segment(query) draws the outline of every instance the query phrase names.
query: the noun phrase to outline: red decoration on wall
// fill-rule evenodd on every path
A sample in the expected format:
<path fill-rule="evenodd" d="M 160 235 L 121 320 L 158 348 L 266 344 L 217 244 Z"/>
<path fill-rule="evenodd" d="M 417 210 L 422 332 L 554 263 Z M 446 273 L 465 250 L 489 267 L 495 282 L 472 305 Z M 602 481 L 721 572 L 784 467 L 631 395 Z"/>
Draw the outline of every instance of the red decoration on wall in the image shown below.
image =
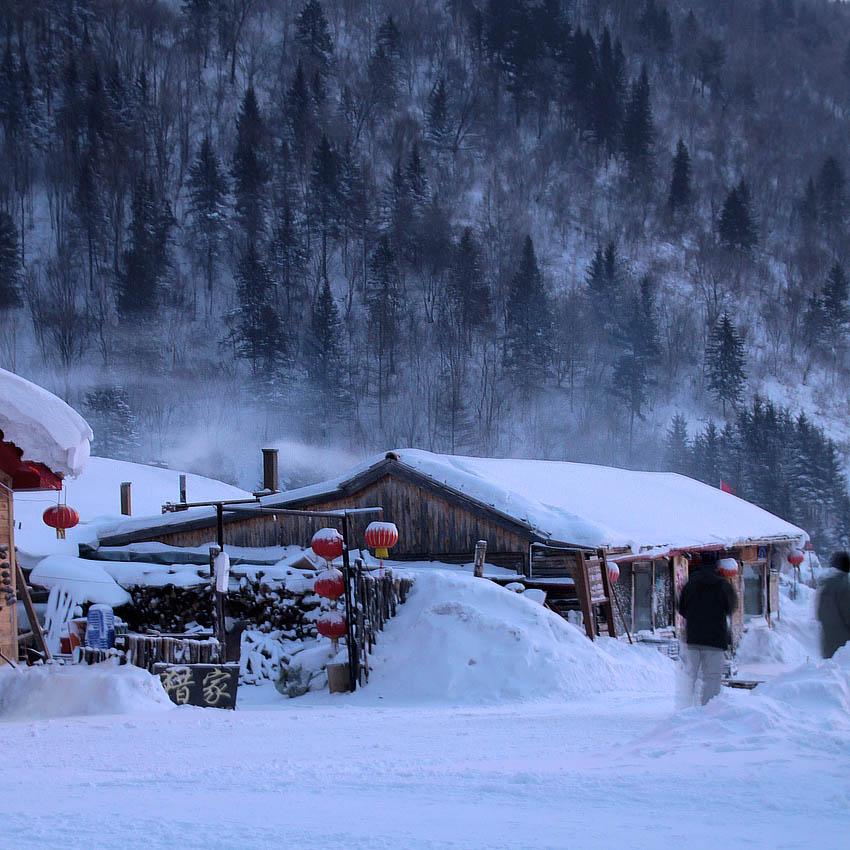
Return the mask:
<path fill-rule="evenodd" d="M 608 561 L 607 564 L 609 580 L 612 584 L 618 580 L 620 573 L 618 565 L 614 562 Z"/>

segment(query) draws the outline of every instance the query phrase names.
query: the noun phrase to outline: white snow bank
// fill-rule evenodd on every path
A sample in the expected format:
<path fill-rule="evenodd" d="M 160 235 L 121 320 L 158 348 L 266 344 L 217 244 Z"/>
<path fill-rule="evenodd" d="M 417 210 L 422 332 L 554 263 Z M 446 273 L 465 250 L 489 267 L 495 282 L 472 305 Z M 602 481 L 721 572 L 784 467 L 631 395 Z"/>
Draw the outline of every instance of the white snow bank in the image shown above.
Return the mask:
<path fill-rule="evenodd" d="M 771 665 L 798 665 L 811 658 L 820 658 L 818 623 L 815 616 L 816 591 L 800 582 L 797 588 L 797 599 L 790 599 L 790 586 L 784 582 L 780 588 L 780 615 L 769 628 L 764 617 L 749 621 L 736 653 L 736 659 L 741 673 L 746 668 L 758 674 L 758 669 Z"/>
<path fill-rule="evenodd" d="M 115 607 L 131 602 L 131 597 L 98 562 L 62 555 L 50 555 L 39 562 L 30 575 L 30 583 L 49 588 L 57 587 L 68 591 L 78 605 L 86 602 L 106 604 Z"/>
<path fill-rule="evenodd" d="M 139 668 L 130 665 L 120 666 L 110 662 L 91 666 L 83 665 L 66 666 L 54 665 L 13 669 L 8 666 L 0 667 L 0 718 L 7 720 L 29 720 L 80 715 L 130 714 L 165 711 L 175 708 L 163 689 L 158 678 Z"/>
<path fill-rule="evenodd" d="M 23 459 L 43 463 L 53 472 L 73 478 L 82 473 L 88 459 L 93 433 L 87 422 L 65 402 L 45 389 L 13 373 L 0 369 L 0 427 L 5 441 L 13 443 L 23 450 Z"/>
<path fill-rule="evenodd" d="M 606 637 L 591 643 L 582 631 L 540 604 L 483 579 L 476 579 L 454 571 L 432 569 L 410 570 L 416 582 L 407 600 L 381 634 L 370 662 L 374 668 L 368 687 L 357 693 L 364 700 L 382 699 L 381 705 L 390 702 L 427 702 L 480 705 L 514 701 L 567 699 L 606 691 L 672 692 L 674 664 L 651 647 L 632 646 Z"/>
<path fill-rule="evenodd" d="M 718 752 L 741 751 L 774 751 L 778 753 L 797 747 L 810 753 L 819 751 L 833 757 L 837 751 L 846 751 L 850 732 L 850 646 L 844 646 L 831 660 L 809 661 L 789 672 L 779 675 L 751 691 L 732 691 L 725 689 L 705 706 L 680 711 L 629 747 L 629 752 L 660 757 L 688 750 L 710 748 Z"/>

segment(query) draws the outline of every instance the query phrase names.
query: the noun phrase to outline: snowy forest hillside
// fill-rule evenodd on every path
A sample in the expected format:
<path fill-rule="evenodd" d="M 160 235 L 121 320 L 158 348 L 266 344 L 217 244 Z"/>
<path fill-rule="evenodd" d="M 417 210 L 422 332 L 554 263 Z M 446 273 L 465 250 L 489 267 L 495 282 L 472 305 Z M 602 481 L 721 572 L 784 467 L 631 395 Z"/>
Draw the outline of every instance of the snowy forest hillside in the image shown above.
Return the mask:
<path fill-rule="evenodd" d="M 251 488 L 259 483 L 259 443 L 302 446 L 281 460 L 292 485 L 317 477 L 306 446 L 333 447 L 347 457 L 402 444 L 447 452 L 563 459 L 685 472 L 717 486 L 722 477 L 738 493 L 809 529 L 821 546 L 848 542 L 850 508 L 844 471 L 848 444 L 848 204 L 846 139 L 850 128 L 850 8 L 824 0 L 640 0 L 53 0 L 3 0 L 0 76 L 0 364 L 50 387 L 83 412 L 96 430 L 95 453 L 132 460 L 163 460 Z"/>

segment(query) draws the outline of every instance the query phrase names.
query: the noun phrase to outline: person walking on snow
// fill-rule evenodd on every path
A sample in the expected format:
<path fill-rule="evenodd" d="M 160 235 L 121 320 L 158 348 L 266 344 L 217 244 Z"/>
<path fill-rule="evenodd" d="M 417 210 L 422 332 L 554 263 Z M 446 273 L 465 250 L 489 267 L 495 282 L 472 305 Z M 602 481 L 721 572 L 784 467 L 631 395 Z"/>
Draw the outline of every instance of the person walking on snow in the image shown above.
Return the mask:
<path fill-rule="evenodd" d="M 697 678 L 702 681 L 701 704 L 705 704 L 720 692 L 725 650 L 731 645 L 731 634 L 728 619 L 737 607 L 737 596 L 730 582 L 717 572 L 717 563 L 713 559 L 700 562 L 683 588 L 679 600 L 678 611 L 686 621 L 686 645 L 682 650 L 683 672 L 681 702 L 692 706 Z"/>
<path fill-rule="evenodd" d="M 821 649 L 824 658 L 831 658 L 839 648 L 850 640 L 850 574 L 850 554 L 845 551 L 838 551 L 831 556 L 830 563 L 833 573 L 823 580 L 819 589 L 817 603 L 817 616 L 821 626 Z"/>

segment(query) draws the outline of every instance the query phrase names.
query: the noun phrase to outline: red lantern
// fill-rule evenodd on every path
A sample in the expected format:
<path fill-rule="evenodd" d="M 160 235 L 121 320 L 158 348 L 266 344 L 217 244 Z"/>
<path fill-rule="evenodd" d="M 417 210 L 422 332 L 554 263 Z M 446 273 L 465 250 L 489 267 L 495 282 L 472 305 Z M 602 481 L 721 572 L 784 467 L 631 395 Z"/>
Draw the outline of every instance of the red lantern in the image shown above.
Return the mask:
<path fill-rule="evenodd" d="M 723 558 L 718 561 L 717 568 L 718 572 L 725 577 L 731 578 L 737 574 L 738 570 L 738 564 L 736 560 L 732 558 Z"/>
<path fill-rule="evenodd" d="M 376 557 L 383 559 L 388 557 L 388 549 L 393 547 L 398 541 L 398 530 L 394 523 L 377 521 L 369 524 L 365 531 L 365 541 L 368 547 L 374 549 Z"/>
<path fill-rule="evenodd" d="M 787 555 L 787 559 L 789 563 L 796 567 L 800 565 L 804 561 L 804 556 L 803 552 L 796 548 L 794 548 L 789 551 Z"/>
<path fill-rule="evenodd" d="M 340 532 L 333 528 L 321 528 L 313 536 L 311 542 L 311 548 L 316 554 L 330 562 L 342 555 L 344 545 L 342 536 Z"/>
<path fill-rule="evenodd" d="M 316 622 L 317 631 L 322 635 L 335 641 L 347 635 L 347 622 L 344 613 L 335 610 L 323 612 L 319 617 Z"/>
<path fill-rule="evenodd" d="M 61 539 L 65 539 L 65 533 L 66 529 L 71 528 L 77 525 L 79 521 L 79 513 L 74 509 L 66 505 L 55 505 L 45 510 L 43 514 L 43 520 L 45 524 L 56 529 L 57 538 Z"/>
<path fill-rule="evenodd" d="M 335 600 L 344 594 L 345 588 L 342 573 L 337 569 L 331 568 L 323 571 L 318 575 L 314 583 L 314 591 L 319 595 L 330 599 Z"/>
<path fill-rule="evenodd" d="M 616 563 L 608 561 L 607 564 L 609 582 L 613 584 L 618 580 L 620 573 L 618 565 Z"/>

